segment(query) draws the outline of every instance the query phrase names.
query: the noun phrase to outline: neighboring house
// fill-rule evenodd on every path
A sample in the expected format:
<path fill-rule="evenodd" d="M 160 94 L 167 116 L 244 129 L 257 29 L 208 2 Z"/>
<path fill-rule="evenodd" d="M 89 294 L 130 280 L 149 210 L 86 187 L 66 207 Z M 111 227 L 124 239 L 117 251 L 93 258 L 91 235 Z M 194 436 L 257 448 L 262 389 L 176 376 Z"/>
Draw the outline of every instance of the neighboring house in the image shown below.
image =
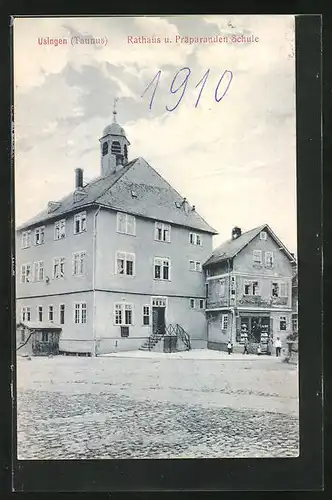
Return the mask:
<path fill-rule="evenodd" d="M 292 328 L 293 332 L 298 332 L 298 273 L 296 265 L 293 269 L 292 288 Z"/>
<path fill-rule="evenodd" d="M 266 345 L 268 338 L 279 336 L 284 344 L 287 334 L 291 333 L 292 305 L 292 265 L 294 258 L 277 237 L 268 225 L 263 225 L 242 234 L 241 229 L 236 226 L 232 232 L 232 238 L 214 250 L 211 256 L 203 266 L 206 274 L 207 302 L 206 310 L 208 327 L 208 348 L 225 350 L 227 342 L 231 340 L 235 347 L 243 344 L 245 339 L 253 343 Z"/>
<path fill-rule="evenodd" d="M 101 176 L 87 184 L 83 184 L 83 170 L 76 169 L 75 191 L 59 201 L 48 203 L 48 208 L 20 227 L 17 232 L 16 249 L 16 273 L 17 321 L 53 322 L 61 325 L 60 351 L 97 354 L 119 350 L 138 349 L 155 330 L 171 324 L 179 324 L 190 335 L 192 347 L 206 347 L 207 337 L 205 314 L 205 281 L 201 266 L 212 252 L 212 237 L 216 232 L 177 191 L 172 188 L 142 157 L 128 162 L 128 142 L 124 130 L 114 122 L 104 130 L 100 143 L 101 151 Z"/>

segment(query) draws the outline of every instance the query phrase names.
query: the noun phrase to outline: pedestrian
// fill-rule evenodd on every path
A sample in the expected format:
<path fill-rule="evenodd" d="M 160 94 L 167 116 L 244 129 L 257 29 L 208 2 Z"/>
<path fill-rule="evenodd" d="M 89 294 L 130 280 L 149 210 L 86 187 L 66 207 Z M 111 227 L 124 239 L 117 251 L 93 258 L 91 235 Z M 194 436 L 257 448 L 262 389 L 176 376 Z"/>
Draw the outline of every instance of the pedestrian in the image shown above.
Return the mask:
<path fill-rule="evenodd" d="M 261 353 L 261 347 L 259 344 L 257 347 L 257 355 L 261 355 L 262 351 Z"/>
<path fill-rule="evenodd" d="M 269 338 L 267 344 L 267 355 L 271 355 L 272 353 L 272 342 L 271 338 Z"/>
<path fill-rule="evenodd" d="M 229 341 L 227 345 L 228 354 L 230 355 L 232 351 L 232 343 Z"/>
<path fill-rule="evenodd" d="M 279 337 L 278 336 L 275 342 L 276 354 L 277 358 L 278 357 L 280 356 L 282 344 Z"/>
<path fill-rule="evenodd" d="M 243 354 L 249 354 L 248 347 L 248 341 L 249 340 L 245 339 L 244 344 L 244 349 Z"/>

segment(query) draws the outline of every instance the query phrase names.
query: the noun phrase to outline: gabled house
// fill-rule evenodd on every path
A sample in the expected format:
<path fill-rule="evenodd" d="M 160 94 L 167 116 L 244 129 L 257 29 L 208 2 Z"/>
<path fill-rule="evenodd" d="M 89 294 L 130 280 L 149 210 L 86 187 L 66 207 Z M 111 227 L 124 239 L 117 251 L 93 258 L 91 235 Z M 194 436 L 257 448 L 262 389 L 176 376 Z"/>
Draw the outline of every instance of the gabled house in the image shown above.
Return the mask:
<path fill-rule="evenodd" d="M 232 231 L 232 238 L 214 250 L 203 266 L 206 277 L 206 289 L 207 301 L 206 310 L 209 348 L 224 350 L 229 340 L 233 341 L 235 348 L 244 343 L 245 339 L 254 344 L 261 344 L 263 351 L 269 339 L 279 336 L 283 343 L 292 328 L 292 268 L 294 264 L 294 258 L 267 224 L 243 233 L 237 226 Z"/>
<path fill-rule="evenodd" d="M 212 252 L 212 236 L 217 233 L 178 192 L 142 157 L 128 161 L 128 148 L 130 144 L 122 127 L 116 122 L 114 113 L 114 122 L 104 129 L 100 142 L 101 168 L 100 176 L 89 183 L 84 183 L 82 169 L 76 169 L 74 191 L 58 201 L 50 201 L 46 209 L 18 228 L 16 240 L 16 287 L 17 321 L 50 322 L 58 323 L 62 328 L 59 344 L 60 352 L 70 352 L 92 354 L 140 348 L 155 331 L 169 325 L 180 325 L 190 336 L 192 347 L 206 347 L 205 282 L 202 266 Z"/>

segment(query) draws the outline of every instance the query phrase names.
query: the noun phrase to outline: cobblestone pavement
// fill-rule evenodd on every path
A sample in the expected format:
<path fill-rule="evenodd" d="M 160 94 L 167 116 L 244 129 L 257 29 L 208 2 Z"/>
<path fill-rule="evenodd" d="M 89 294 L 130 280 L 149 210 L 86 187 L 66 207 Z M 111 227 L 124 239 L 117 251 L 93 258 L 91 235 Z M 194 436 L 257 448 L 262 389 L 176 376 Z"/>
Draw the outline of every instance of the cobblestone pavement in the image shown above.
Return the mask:
<path fill-rule="evenodd" d="M 271 379 L 275 378 L 277 389 L 280 383 L 288 381 L 285 399 L 297 401 L 296 386 L 297 373 L 295 366 L 247 361 L 239 364 L 224 362 L 223 366 L 196 360 L 188 366 L 177 366 L 182 361 L 171 361 L 173 370 L 175 366 L 182 372 L 182 377 L 176 380 L 171 376 L 162 385 L 156 374 L 169 372 L 169 361 L 134 360 L 129 362 L 125 359 L 115 360 L 67 359 L 59 358 L 18 362 L 18 459 L 162 458 L 273 457 L 293 457 L 298 455 L 298 419 L 293 410 L 272 410 L 267 401 L 277 401 L 278 394 L 271 392 Z M 119 371 L 126 374 L 126 364 L 130 382 L 119 375 Z M 266 391 L 261 390 L 265 376 L 269 383 Z M 191 387 L 185 374 L 187 370 L 187 377 L 197 378 Z M 95 377 L 92 384 L 91 371 Z M 247 388 L 243 389 L 243 379 Z M 224 376 L 218 378 L 220 371 Z"/>

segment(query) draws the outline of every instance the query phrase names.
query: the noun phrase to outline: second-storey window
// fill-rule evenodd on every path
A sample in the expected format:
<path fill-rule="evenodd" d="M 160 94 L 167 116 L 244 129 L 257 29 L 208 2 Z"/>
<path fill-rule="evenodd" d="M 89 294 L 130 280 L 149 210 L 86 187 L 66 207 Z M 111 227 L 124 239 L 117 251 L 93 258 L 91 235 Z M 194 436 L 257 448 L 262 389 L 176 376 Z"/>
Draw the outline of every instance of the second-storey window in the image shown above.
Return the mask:
<path fill-rule="evenodd" d="M 59 279 L 64 277 L 65 258 L 63 257 L 53 258 L 53 270 L 52 275 L 53 279 Z"/>
<path fill-rule="evenodd" d="M 272 282 L 272 288 L 271 293 L 272 297 L 288 297 L 288 288 L 286 283 L 282 282 Z"/>
<path fill-rule="evenodd" d="M 227 330 L 228 326 L 228 315 L 226 314 L 222 314 L 221 321 L 221 329 L 223 330 Z"/>
<path fill-rule="evenodd" d="M 73 274 L 75 276 L 81 276 L 85 274 L 85 266 L 86 254 L 83 250 L 82 252 L 77 252 L 73 254 L 73 262 L 72 260 Z"/>
<path fill-rule="evenodd" d="M 195 261 L 191 260 L 189 262 L 189 270 L 194 271 L 202 272 L 202 267 L 200 262 L 199 261 Z"/>
<path fill-rule="evenodd" d="M 65 226 L 66 222 L 64 218 L 63 220 L 62 220 L 55 222 L 54 227 L 54 239 L 57 240 L 65 238 Z"/>
<path fill-rule="evenodd" d="M 223 297 L 225 296 L 226 288 L 226 284 L 225 279 L 221 279 L 219 283 L 220 283 L 219 294 L 222 298 Z"/>
<path fill-rule="evenodd" d="M 270 268 L 272 268 L 274 263 L 274 256 L 273 252 L 268 251 L 270 252 L 265 252 L 265 267 Z"/>
<path fill-rule="evenodd" d="M 154 260 L 154 277 L 155 279 L 166 280 L 170 280 L 170 272 L 171 262 L 169 258 L 160 258 L 156 257 Z"/>
<path fill-rule="evenodd" d="M 253 281 L 245 280 L 244 285 L 244 294 L 252 296 L 259 295 L 259 282 L 257 281 Z"/>
<path fill-rule="evenodd" d="M 74 215 L 74 234 L 78 234 L 86 231 L 87 229 L 87 216 L 86 211 L 82 212 L 81 212 Z"/>
<path fill-rule="evenodd" d="M 116 252 L 116 274 L 134 276 L 135 274 L 135 254 L 131 253 L 121 252 Z"/>
<path fill-rule="evenodd" d="M 36 228 L 34 234 L 34 243 L 35 245 L 39 245 L 44 243 L 44 238 L 45 226 L 41 226 L 41 227 Z"/>
<path fill-rule="evenodd" d="M 262 251 L 260 250 L 253 250 L 253 264 L 256 265 L 261 265 L 262 263 Z"/>
<path fill-rule="evenodd" d="M 155 240 L 159 241 L 170 242 L 171 240 L 171 227 L 169 224 L 165 224 L 160 222 L 155 222 Z"/>
<path fill-rule="evenodd" d="M 87 304 L 83 302 L 81 303 L 75 303 L 74 306 L 74 320 L 75 324 L 83 324 L 87 323 Z"/>
<path fill-rule="evenodd" d="M 21 318 L 23 322 L 26 321 L 30 321 L 31 319 L 31 308 L 28 306 L 23 306 L 21 310 Z"/>
<path fill-rule="evenodd" d="M 131 235 L 135 235 L 136 233 L 136 221 L 135 216 L 120 212 L 118 212 L 117 215 L 117 232 Z"/>
<path fill-rule="evenodd" d="M 28 264 L 23 264 L 21 267 L 21 271 L 20 282 L 23 283 L 27 283 L 31 281 L 31 265 L 30 263 Z"/>
<path fill-rule="evenodd" d="M 43 281 L 44 277 L 44 265 L 43 261 L 37 261 L 39 262 L 34 262 L 34 281 L 39 282 L 39 281 Z"/>
<path fill-rule="evenodd" d="M 189 240 L 190 244 L 198 246 L 202 246 L 202 239 L 200 235 L 196 233 L 190 232 L 189 235 Z"/>
<path fill-rule="evenodd" d="M 22 249 L 27 248 L 31 246 L 31 232 L 30 230 L 28 231 L 24 231 L 22 232 L 21 241 L 21 247 Z"/>
<path fill-rule="evenodd" d="M 144 305 L 143 308 L 142 312 L 143 318 L 143 324 L 144 326 L 148 326 L 150 323 L 150 306 L 148 305 Z"/>
<path fill-rule="evenodd" d="M 286 283 L 282 282 L 281 282 L 279 287 L 280 293 L 280 297 L 287 297 L 288 295 L 288 288 Z"/>

